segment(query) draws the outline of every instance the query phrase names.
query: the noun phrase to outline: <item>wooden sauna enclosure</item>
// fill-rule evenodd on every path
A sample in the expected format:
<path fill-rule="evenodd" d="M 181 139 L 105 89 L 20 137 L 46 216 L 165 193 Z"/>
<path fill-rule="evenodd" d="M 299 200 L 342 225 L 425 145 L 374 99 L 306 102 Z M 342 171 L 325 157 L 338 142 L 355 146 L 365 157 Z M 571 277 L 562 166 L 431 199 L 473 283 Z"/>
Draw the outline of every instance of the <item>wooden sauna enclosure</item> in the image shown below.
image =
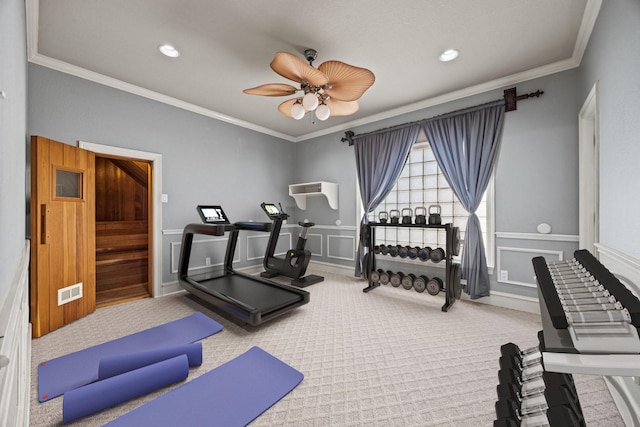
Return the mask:
<path fill-rule="evenodd" d="M 96 172 L 95 177 L 96 193 L 96 307 L 102 307 L 151 296 L 151 290 L 150 241 L 152 234 L 149 228 L 151 223 L 149 207 L 151 166 L 148 162 L 96 156 Z"/>

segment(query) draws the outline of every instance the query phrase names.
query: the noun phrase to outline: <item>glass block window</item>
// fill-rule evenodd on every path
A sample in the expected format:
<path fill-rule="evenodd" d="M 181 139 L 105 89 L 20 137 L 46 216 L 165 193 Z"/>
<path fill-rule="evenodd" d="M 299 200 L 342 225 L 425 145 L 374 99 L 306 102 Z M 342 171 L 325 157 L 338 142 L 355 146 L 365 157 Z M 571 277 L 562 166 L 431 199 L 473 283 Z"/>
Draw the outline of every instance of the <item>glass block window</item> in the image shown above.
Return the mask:
<path fill-rule="evenodd" d="M 441 209 L 442 224 L 449 223 L 460 228 L 460 236 L 463 241 L 468 214 L 449 186 L 436 161 L 430 146 L 422 133 L 422 141 L 416 143 L 402 172 L 396 184 L 383 202 L 368 216 L 371 221 L 378 221 L 380 212 L 385 211 L 389 213 L 393 210 L 399 210 L 402 218 L 402 210 L 409 207 L 412 212 L 412 223 L 415 219 L 415 208 L 425 207 L 428 215 L 430 205 L 439 205 Z M 376 236 L 376 244 L 394 244 L 434 248 L 438 247 L 445 248 L 446 244 L 446 234 L 444 230 L 439 229 L 391 227 L 377 227 L 375 232 Z M 476 213 L 480 220 L 486 250 L 487 240 L 487 203 L 486 192 Z"/>

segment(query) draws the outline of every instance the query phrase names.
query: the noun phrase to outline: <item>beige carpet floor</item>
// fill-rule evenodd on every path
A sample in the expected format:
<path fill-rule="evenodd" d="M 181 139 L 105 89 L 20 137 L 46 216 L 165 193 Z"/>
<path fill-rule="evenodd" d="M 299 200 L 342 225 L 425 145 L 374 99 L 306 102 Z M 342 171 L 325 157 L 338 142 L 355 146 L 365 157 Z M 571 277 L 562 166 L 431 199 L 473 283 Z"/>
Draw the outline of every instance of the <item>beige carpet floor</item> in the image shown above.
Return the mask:
<path fill-rule="evenodd" d="M 310 303 L 258 327 L 241 327 L 214 313 L 183 292 L 99 309 L 94 313 L 32 342 L 32 366 L 30 424 L 34 426 L 53 426 L 62 424 L 62 397 L 43 403 L 37 401 L 37 366 L 39 362 L 184 317 L 196 311 L 201 311 L 224 325 L 224 331 L 203 340 L 203 365 L 190 371 L 187 382 L 243 353 L 253 346 L 258 346 L 302 372 L 306 377 L 299 386 L 250 424 L 254 426 L 491 426 L 493 422 L 500 346 L 511 341 L 523 348 L 537 345 L 536 333 L 542 328 L 537 315 L 460 300 L 446 313 L 441 311 L 444 295 L 434 296 L 385 286 L 366 294 L 362 292 L 365 283 L 354 278 L 326 272 L 312 271 L 326 277 L 326 281 L 306 288 L 311 294 Z M 575 380 L 588 426 L 624 426 L 601 376 L 576 375 Z M 106 410 L 70 424 L 74 426 L 99 426 L 165 393 L 178 384 Z"/>

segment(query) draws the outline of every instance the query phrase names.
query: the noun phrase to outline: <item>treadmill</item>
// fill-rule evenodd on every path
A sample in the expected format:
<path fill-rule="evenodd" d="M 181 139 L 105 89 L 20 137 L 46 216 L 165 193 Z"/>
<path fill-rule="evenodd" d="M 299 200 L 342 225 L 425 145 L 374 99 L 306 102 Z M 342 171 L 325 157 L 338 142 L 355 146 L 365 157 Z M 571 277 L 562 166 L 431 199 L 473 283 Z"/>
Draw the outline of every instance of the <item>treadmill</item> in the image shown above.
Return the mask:
<path fill-rule="evenodd" d="M 240 325 L 249 324 L 254 326 L 277 317 L 309 302 L 310 294 L 306 291 L 292 286 L 281 284 L 243 273 L 234 270 L 232 265 L 239 234 L 241 230 L 271 232 L 271 223 L 241 222 L 230 223 L 221 206 L 215 205 L 198 205 L 197 210 L 203 222 L 199 224 L 189 224 L 184 228 L 179 263 L 179 282 L 184 289 L 211 305 L 218 311 L 228 316 L 231 320 Z M 211 273 L 189 276 L 189 264 L 194 234 L 221 236 L 229 232 L 223 272 L 216 275 Z"/>

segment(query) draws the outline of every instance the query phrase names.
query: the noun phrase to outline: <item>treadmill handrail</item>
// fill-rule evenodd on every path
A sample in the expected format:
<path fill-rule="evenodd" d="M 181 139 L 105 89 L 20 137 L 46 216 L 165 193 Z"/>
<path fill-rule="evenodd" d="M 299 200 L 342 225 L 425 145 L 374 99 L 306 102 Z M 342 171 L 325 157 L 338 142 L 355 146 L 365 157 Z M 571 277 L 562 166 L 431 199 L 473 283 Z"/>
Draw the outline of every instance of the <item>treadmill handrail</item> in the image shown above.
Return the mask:
<path fill-rule="evenodd" d="M 236 222 L 233 224 L 237 230 L 247 230 L 267 232 L 271 231 L 271 222 L 267 223 L 248 221 L 241 222 Z"/>
<path fill-rule="evenodd" d="M 194 234 L 203 234 L 217 236 L 223 236 L 226 231 L 231 231 L 235 229 L 234 225 L 224 224 L 199 224 L 193 223 L 185 226 L 183 233 L 181 251 L 179 261 L 178 276 L 179 280 L 186 280 L 188 277 L 188 268 L 192 244 Z"/>

